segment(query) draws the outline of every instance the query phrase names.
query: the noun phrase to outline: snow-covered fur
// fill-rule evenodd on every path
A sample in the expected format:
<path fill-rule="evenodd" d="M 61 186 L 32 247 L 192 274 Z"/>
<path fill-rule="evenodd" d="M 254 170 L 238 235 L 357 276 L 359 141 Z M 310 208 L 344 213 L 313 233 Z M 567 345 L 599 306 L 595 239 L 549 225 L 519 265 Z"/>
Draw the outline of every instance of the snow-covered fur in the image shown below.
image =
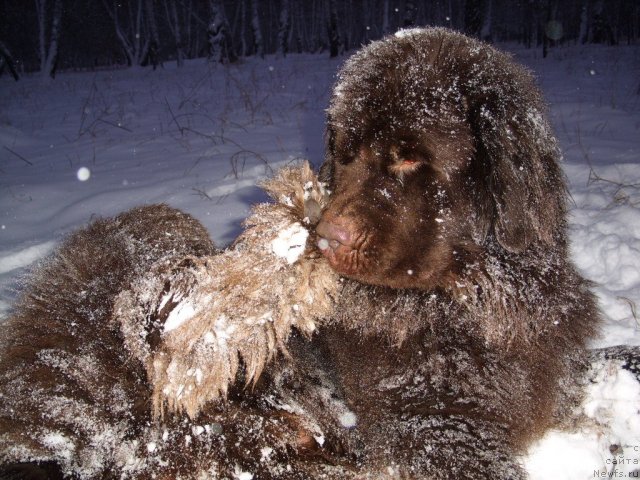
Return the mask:
<path fill-rule="evenodd" d="M 360 452 L 369 462 L 396 463 L 406 478 L 526 478 L 516 458 L 563 414 L 561 409 L 572 404 L 567 394 L 584 365 L 586 341 L 596 332 L 600 317 L 588 283 L 577 273 L 569 258 L 566 233 L 566 190 L 559 162 L 560 154 L 546 115 L 542 97 L 530 73 L 493 47 L 443 28 L 406 30 L 362 49 L 348 60 L 338 76 L 328 112 L 328 152 L 320 175 L 333 193 L 317 229 L 324 255 L 335 270 L 349 279 L 340 294 L 331 327 L 324 328 L 320 340 L 335 365 L 335 377 L 358 420 L 357 431 L 363 446 Z M 362 374 L 364 365 L 374 365 Z"/>
<path fill-rule="evenodd" d="M 13 314 L 0 328 L 0 463 L 39 462 L 46 467 L 51 478 L 56 478 L 54 471 L 60 472 L 58 464 L 66 473 L 96 479 L 117 459 L 135 458 L 135 432 L 150 419 L 149 388 L 144 370 L 125 349 L 118 325 L 110 320 L 117 294 L 146 273 L 155 262 L 171 262 L 186 255 L 212 255 L 215 250 L 206 229 L 192 217 L 163 205 L 154 205 L 135 209 L 111 219 L 95 221 L 86 228 L 69 236 L 58 249 L 27 277 Z M 35 466 L 16 467 L 12 470 L 29 471 L 37 479 Z"/>
<path fill-rule="evenodd" d="M 331 315 L 333 298 L 338 286 L 337 276 L 317 253 L 307 248 L 309 232 L 305 227 L 317 222 L 327 196 L 306 162 L 300 167 L 285 168 L 263 186 L 275 202 L 257 205 L 245 223 L 246 228 L 231 248 L 217 255 L 200 257 L 190 256 L 175 262 L 159 262 L 151 268 L 150 274 L 137 279 L 132 288 L 121 293 L 116 301 L 113 317 L 121 326 L 126 345 L 136 358 L 146 365 L 148 379 L 153 388 L 154 414 L 163 414 L 165 407 L 172 411 L 185 410 L 193 419 L 207 402 L 227 395 L 229 385 L 235 381 L 239 366 L 243 364 L 244 382 L 255 383 L 269 360 L 279 351 L 284 351 L 292 328 L 308 336 L 315 330 L 317 321 Z"/>
<path fill-rule="evenodd" d="M 275 201 L 255 206 L 243 233 L 229 249 L 216 254 L 204 228 L 189 216 L 162 205 L 139 208 L 112 219 L 100 220 L 70 237 L 29 278 L 12 317 L 3 325 L 1 358 L 0 458 L 16 472 L 46 471 L 91 478 L 113 475 L 139 477 L 177 471 L 191 479 L 200 475 L 227 478 L 238 469 L 247 447 L 264 449 L 255 459 L 264 463 L 278 444 L 285 453 L 287 442 L 296 445 L 303 420 L 291 420 L 292 427 L 263 425 L 268 415 L 249 405 L 251 393 L 244 393 L 240 407 L 231 397 L 202 413 L 203 406 L 226 396 L 239 374 L 241 384 L 256 386 L 264 366 L 279 352 L 286 354 L 291 329 L 307 337 L 316 329 L 316 322 L 331 314 L 339 278 L 312 246 L 307 228 L 317 222 L 327 196 L 307 163 L 283 169 L 263 186 Z M 292 416 L 273 393 L 260 407 L 280 411 L 279 416 Z M 202 458 L 193 442 L 218 453 Z M 199 423 L 181 420 L 183 411 Z"/>

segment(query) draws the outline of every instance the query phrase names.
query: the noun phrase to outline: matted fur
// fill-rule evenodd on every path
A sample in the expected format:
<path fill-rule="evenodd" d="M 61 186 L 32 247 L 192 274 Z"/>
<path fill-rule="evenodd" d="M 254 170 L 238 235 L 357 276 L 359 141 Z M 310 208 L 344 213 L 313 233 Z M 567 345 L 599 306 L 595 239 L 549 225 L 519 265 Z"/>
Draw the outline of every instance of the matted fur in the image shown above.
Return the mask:
<path fill-rule="evenodd" d="M 11 316 L 0 328 L 0 463 L 49 462 L 60 466 L 41 477 L 55 478 L 53 471 L 89 478 L 100 478 L 119 458 L 125 465 L 128 458 L 136 458 L 137 443 L 132 438 L 150 418 L 148 386 L 144 370 L 126 351 L 118 328 L 109 321 L 117 294 L 146 272 L 155 261 L 170 261 L 188 255 L 210 255 L 216 252 L 206 229 L 192 217 L 162 204 L 133 209 L 114 218 L 97 220 L 84 229 L 69 235 L 55 252 L 38 265 L 26 279 Z"/>
<path fill-rule="evenodd" d="M 352 478 L 355 469 L 328 449 L 320 450 L 315 438 L 338 438 L 322 424 L 339 424 L 330 411 L 349 411 L 339 400 L 332 400 L 332 388 L 317 365 L 284 355 L 269 373 L 258 377 L 261 369 L 275 354 L 288 346 L 298 353 L 302 339 L 287 342 L 292 326 L 296 337 L 312 333 L 317 317 L 328 313 L 338 278 L 312 248 L 302 252 L 295 263 L 273 253 L 273 239 L 293 224 L 314 224 L 324 203 L 324 194 L 308 165 L 284 169 L 264 186 L 277 202 L 255 207 L 243 234 L 231 248 L 217 256 L 204 227 L 188 215 L 163 205 L 138 208 L 113 218 L 98 220 L 71 236 L 29 276 L 11 317 L 2 325 L 0 363 L 0 478 L 165 478 L 235 478 L 249 470 L 258 478 Z M 237 327 L 211 357 L 198 357 L 198 343 L 224 312 L 228 325 Z M 164 298 L 168 295 L 174 299 L 189 298 L 211 313 L 197 316 L 168 332 L 163 326 L 176 302 Z M 197 389 L 189 404 L 170 389 L 168 397 L 155 382 L 190 381 L 189 369 L 204 368 L 202 378 L 211 389 Z M 155 377 L 153 357 L 170 356 L 184 377 Z M 238 372 L 239 383 L 259 380 L 248 389 L 235 384 L 228 364 L 242 365 Z M 301 374 L 315 378 L 298 400 L 302 386 L 293 378 Z M 200 294 L 213 297 L 225 287 L 220 305 L 212 298 L 200 305 Z M 271 310 L 270 320 L 263 323 L 250 320 Z M 171 414 L 155 415 L 165 406 Z M 212 266 L 225 267 L 218 272 Z"/>
<path fill-rule="evenodd" d="M 242 363 L 245 382 L 255 383 L 267 363 L 278 352 L 284 352 L 292 327 L 308 337 L 315 330 L 317 321 L 330 316 L 338 285 L 337 276 L 313 249 L 305 248 L 306 237 L 297 248 L 304 252 L 293 262 L 274 253 L 273 242 L 292 228 L 302 229 L 305 223 L 310 228 L 309 210 L 320 210 L 324 207 L 326 194 L 306 162 L 302 166 L 281 169 L 274 178 L 262 185 L 275 202 L 256 206 L 244 224 L 245 230 L 229 249 L 213 256 L 187 257 L 171 263 L 161 262 L 153 266 L 149 274 L 138 279 L 131 289 L 120 293 L 115 305 L 113 319 L 120 324 L 126 344 L 135 357 L 146 365 L 148 381 L 153 387 L 154 414 L 162 415 L 167 407 L 171 412 L 185 410 L 192 419 L 207 402 L 226 396 L 229 386 L 233 383 Z M 166 328 L 172 320 L 180 324 L 170 329 Z"/>

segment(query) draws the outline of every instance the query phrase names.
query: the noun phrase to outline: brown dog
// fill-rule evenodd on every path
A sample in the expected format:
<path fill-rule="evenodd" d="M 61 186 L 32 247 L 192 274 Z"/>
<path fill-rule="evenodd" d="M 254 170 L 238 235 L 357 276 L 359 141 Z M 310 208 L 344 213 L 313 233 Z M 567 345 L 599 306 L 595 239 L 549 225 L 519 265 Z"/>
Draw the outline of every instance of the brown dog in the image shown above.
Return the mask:
<path fill-rule="evenodd" d="M 142 329 L 131 339 L 113 323 L 115 297 L 135 283 L 144 282 L 160 261 L 168 270 L 184 268 L 179 258 L 212 255 L 213 248 L 198 222 L 164 206 L 147 207 L 96 223 L 71 237 L 31 280 L 2 335 L 0 426 L 0 452 L 5 474 L 33 478 L 60 475 L 90 478 L 380 479 L 526 479 L 516 457 L 571 406 L 586 359 L 584 347 L 600 321 L 593 296 L 567 256 L 565 188 L 557 147 L 531 74 L 492 47 L 445 29 L 408 30 L 364 48 L 350 59 L 341 72 L 329 109 L 327 157 L 320 174 L 332 192 L 317 227 L 318 245 L 331 267 L 344 277 L 333 310 L 310 341 L 294 333 L 287 342 L 288 355 L 269 365 L 253 388 L 242 388 L 252 373 L 239 368 L 237 382 L 225 401 L 209 402 L 195 415 L 152 418 L 152 387 L 141 362 L 124 348 L 127 343 L 153 342 L 160 316 L 141 305 Z"/>
<path fill-rule="evenodd" d="M 585 343 L 599 322 L 594 297 L 567 257 L 565 190 L 556 141 L 545 117 L 545 106 L 531 75 L 505 55 L 486 45 L 445 29 L 407 30 L 383 41 L 373 43 L 353 56 L 340 72 L 328 113 L 328 153 L 320 174 L 333 194 L 317 228 L 320 248 L 335 270 L 356 282 L 348 284 L 340 297 L 335 330 L 323 337 L 330 358 L 335 362 L 339 384 L 360 422 L 358 426 L 368 458 L 398 462 L 408 478 L 523 478 L 513 456 L 550 425 L 570 378 L 576 378 Z"/>

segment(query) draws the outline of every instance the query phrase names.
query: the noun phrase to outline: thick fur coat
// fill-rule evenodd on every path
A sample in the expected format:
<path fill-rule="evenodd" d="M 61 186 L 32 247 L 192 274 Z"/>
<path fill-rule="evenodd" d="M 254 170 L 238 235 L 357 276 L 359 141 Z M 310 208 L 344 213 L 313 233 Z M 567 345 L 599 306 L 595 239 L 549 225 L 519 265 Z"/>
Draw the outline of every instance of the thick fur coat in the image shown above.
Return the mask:
<path fill-rule="evenodd" d="M 308 164 L 283 169 L 263 185 L 274 201 L 256 206 L 245 224 L 245 231 L 228 250 L 216 253 L 203 227 L 191 217 L 163 205 L 138 208 L 112 219 L 98 221 L 69 237 L 58 250 L 31 275 L 12 316 L 3 328 L 1 357 L 2 395 L 0 442 L 2 460 L 15 475 L 41 470 L 44 476 L 55 474 L 85 478 L 108 477 L 227 478 L 241 473 L 241 457 L 248 446 L 262 449 L 254 461 L 261 461 L 272 475 L 279 476 L 279 464 L 266 461 L 279 444 L 284 454 L 289 441 L 295 448 L 301 424 L 319 428 L 309 419 L 292 420 L 289 435 L 276 417 L 292 417 L 273 395 L 259 402 L 264 411 L 256 414 L 248 403 L 252 396 L 229 393 L 235 381 L 255 387 L 265 366 L 280 352 L 285 353 L 293 326 L 298 334 L 310 336 L 319 321 L 331 315 L 339 284 L 338 277 L 308 241 L 310 224 L 317 222 L 327 196 Z M 195 455 L 196 444 L 216 454 Z M 268 419 L 275 425 L 260 425 Z M 221 407 L 207 409 L 207 403 Z"/>
<path fill-rule="evenodd" d="M 599 319 L 593 295 L 570 261 L 567 253 L 565 191 L 556 142 L 546 119 L 543 102 L 530 74 L 494 48 L 445 29 L 409 30 L 364 48 L 345 63 L 328 109 L 328 152 L 319 176 L 331 193 L 327 198 L 311 173 L 278 176 L 275 184 L 298 184 L 290 195 L 271 184 L 275 203 L 257 209 L 238 243 L 217 256 L 204 230 L 193 218 L 164 206 L 145 207 L 93 224 L 70 237 L 30 278 L 11 318 L 2 329 L 0 429 L 0 457 L 6 472 L 29 477 L 63 475 L 83 478 L 358 479 L 525 479 L 518 457 L 535 438 L 561 420 L 578 399 L 579 381 L 588 361 L 584 343 L 596 332 Z M 309 233 L 304 251 L 289 262 L 290 242 L 280 257 L 273 242 L 295 222 Z M 251 265 L 268 260 L 270 266 L 251 273 Z M 216 304 L 216 298 L 228 299 L 231 309 Z"/>
<path fill-rule="evenodd" d="M 438 478 L 524 478 L 513 455 L 553 423 L 568 378 L 577 378 L 586 340 L 594 334 L 599 316 L 588 283 L 578 274 L 568 258 L 566 231 L 566 190 L 559 163 L 560 154 L 548 122 L 543 101 L 531 75 L 508 56 L 482 43 L 443 29 L 401 31 L 395 37 L 371 44 L 352 57 L 341 70 L 328 113 L 328 154 L 320 175 L 334 193 L 316 230 L 325 240 L 324 254 L 336 271 L 354 280 L 340 296 L 341 305 L 336 311 L 335 339 L 360 331 L 363 345 L 342 356 L 343 349 L 329 345 L 348 397 L 361 390 L 377 392 L 351 404 L 362 423 L 372 457 L 404 458 L 406 473 Z M 375 353 L 385 361 L 363 379 L 352 377 L 344 367 Z M 389 405 L 374 417 L 367 415 L 374 405 Z"/>

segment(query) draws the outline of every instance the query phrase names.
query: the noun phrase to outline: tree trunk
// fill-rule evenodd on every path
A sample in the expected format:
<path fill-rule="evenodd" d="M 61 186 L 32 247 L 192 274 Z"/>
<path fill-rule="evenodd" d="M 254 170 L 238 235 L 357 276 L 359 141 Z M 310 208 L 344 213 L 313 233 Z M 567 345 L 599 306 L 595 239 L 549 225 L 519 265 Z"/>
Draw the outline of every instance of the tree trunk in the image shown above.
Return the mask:
<path fill-rule="evenodd" d="M 538 33 L 540 20 L 539 19 L 539 12 L 537 8 L 536 9 L 533 0 L 529 0 L 527 4 L 528 5 L 527 14 L 525 17 L 525 21 L 528 28 L 528 48 L 532 48 L 537 47 L 538 43 Z"/>
<path fill-rule="evenodd" d="M 176 60 L 178 68 L 184 66 L 184 60 L 185 56 L 182 37 L 180 17 L 177 9 L 176 0 L 165 0 L 164 2 L 167 20 L 170 29 L 174 37 L 176 52 Z M 190 21 L 187 16 L 187 21 Z"/>
<path fill-rule="evenodd" d="M 492 41 L 492 26 L 493 4 L 493 0 L 487 0 L 480 36 L 481 39 L 487 41 Z"/>
<path fill-rule="evenodd" d="M 403 23 L 403 28 L 410 28 L 415 26 L 416 18 L 417 11 L 415 2 L 412 0 L 406 0 L 405 5 L 405 9 Z"/>
<path fill-rule="evenodd" d="M 281 0 L 281 7 L 279 19 L 279 26 L 277 44 L 278 42 L 278 54 L 285 57 L 289 50 L 289 39 L 291 27 L 291 19 L 289 7 L 289 0 Z"/>
<path fill-rule="evenodd" d="M 143 0 L 137 0 L 137 8 L 134 13 L 133 6 L 130 2 L 128 16 L 129 24 L 128 28 L 123 27 L 123 19 L 118 9 L 124 5 L 114 0 L 110 7 L 108 0 L 102 0 L 107 12 L 112 19 L 114 24 L 116 35 L 121 44 L 130 66 L 140 66 L 147 58 L 151 42 L 148 35 L 144 35 L 142 29 L 144 17 Z"/>
<path fill-rule="evenodd" d="M 240 26 L 241 56 L 246 57 L 249 53 L 247 41 L 247 29 L 246 25 L 247 11 L 246 5 L 248 0 L 241 0 L 240 22 Z"/>
<path fill-rule="evenodd" d="M 39 47 L 40 71 L 43 72 L 45 67 L 46 59 L 46 40 L 45 42 L 46 34 L 46 18 L 47 0 L 35 0 L 37 16 L 38 18 Z"/>
<path fill-rule="evenodd" d="M 47 0 L 36 0 L 36 9 L 38 18 L 39 32 L 40 73 L 44 76 L 49 76 L 54 79 L 57 66 L 58 54 L 58 48 L 62 11 L 62 4 L 61 0 L 54 0 L 53 9 L 51 15 L 51 23 L 49 29 L 47 19 Z"/>
<path fill-rule="evenodd" d="M 260 21 L 258 10 L 258 0 L 251 0 L 251 25 L 253 41 L 254 53 L 264 59 L 264 46 Z"/>
<path fill-rule="evenodd" d="M 389 18 L 389 0 L 384 0 L 383 5 L 382 31 L 383 36 L 384 36 L 388 35 L 390 31 Z"/>
<path fill-rule="evenodd" d="M 225 14 L 223 0 L 213 0 L 210 5 L 211 11 L 211 21 L 208 28 L 208 34 L 210 49 L 210 57 L 212 61 L 224 63 L 234 63 L 237 59 L 233 45 L 229 24 Z"/>
<path fill-rule="evenodd" d="M 10 52 L 4 43 L 0 41 L 0 76 L 5 66 L 6 66 L 13 77 L 17 81 L 19 80 L 19 76 L 15 67 L 15 63 L 12 56 Z"/>
<path fill-rule="evenodd" d="M 297 53 L 301 53 L 306 50 L 304 35 L 305 29 L 305 25 L 303 13 L 303 6 L 294 1 L 293 8 L 293 13 L 292 17 L 294 21 L 293 35 L 295 39 L 295 46 Z"/>
<path fill-rule="evenodd" d="M 185 2 L 184 1 L 182 10 L 185 24 L 184 24 L 186 31 L 186 39 L 182 45 L 182 50 L 187 58 L 192 58 L 197 56 L 197 50 L 193 48 L 191 31 L 192 21 L 191 17 L 192 13 L 192 0 L 189 0 Z"/>
<path fill-rule="evenodd" d="M 544 25 L 542 30 L 543 38 L 543 58 L 546 58 L 548 56 L 549 42 L 550 40 L 546 32 L 547 26 L 551 20 L 551 15 L 552 11 L 551 0 L 547 0 L 545 6 L 544 21 Z"/>
<path fill-rule="evenodd" d="M 154 42 L 159 45 L 160 41 L 156 19 L 155 14 L 154 0 L 146 0 L 147 20 L 150 30 L 152 42 Z"/>
<path fill-rule="evenodd" d="M 338 29 L 338 20 L 336 0 L 330 0 L 330 7 L 329 18 L 328 33 L 329 39 L 330 57 L 332 58 L 338 56 L 339 52 L 340 43 L 340 39 Z"/>
<path fill-rule="evenodd" d="M 588 25 L 588 0 L 585 0 L 581 10 L 579 32 L 578 37 L 578 41 L 581 45 L 587 43 L 588 39 L 588 34 L 589 30 Z"/>
<path fill-rule="evenodd" d="M 485 0 L 466 0 L 464 6 L 464 13 L 465 31 L 468 35 L 480 38 L 482 28 L 485 16 Z"/>
<path fill-rule="evenodd" d="M 599 43 L 611 45 L 615 45 L 616 43 L 612 28 L 604 13 L 604 0 L 598 0 L 594 2 L 592 11 L 591 32 L 590 41 L 593 43 Z"/>
<path fill-rule="evenodd" d="M 161 62 L 159 57 L 160 41 L 155 13 L 154 0 L 146 0 L 146 17 L 151 39 L 149 45 L 149 49 L 147 57 L 147 61 L 152 65 L 154 71 Z"/>

